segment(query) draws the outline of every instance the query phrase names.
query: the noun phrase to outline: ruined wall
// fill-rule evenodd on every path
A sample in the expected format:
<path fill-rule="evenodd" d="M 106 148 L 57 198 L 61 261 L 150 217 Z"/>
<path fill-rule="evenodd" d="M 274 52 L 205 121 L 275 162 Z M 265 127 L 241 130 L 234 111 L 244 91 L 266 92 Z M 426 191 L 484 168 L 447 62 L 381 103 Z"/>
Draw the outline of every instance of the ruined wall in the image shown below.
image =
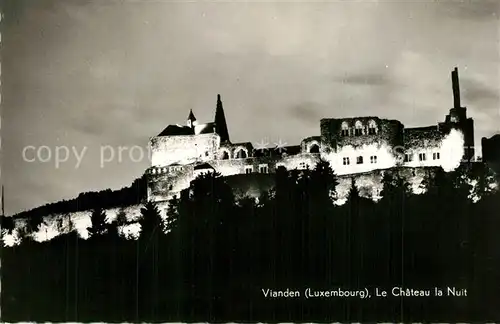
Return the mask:
<path fill-rule="evenodd" d="M 33 234 L 34 240 L 39 242 L 48 241 L 60 235 L 68 233 L 72 230 L 76 231 L 81 238 L 88 239 L 88 233 L 87 228 L 91 226 L 91 218 L 92 210 L 70 213 L 58 214 L 53 214 L 43 217 L 44 222 L 40 227 L 39 231 Z M 111 223 L 115 221 L 119 212 L 124 210 L 128 225 L 118 226 L 118 233 L 126 238 L 131 239 L 137 238 L 140 232 L 140 226 L 138 222 L 141 217 L 141 209 L 144 205 L 131 205 L 131 206 L 111 208 L 103 210 L 106 214 L 106 222 Z M 3 243 L 7 246 L 19 245 L 20 241 L 18 234 L 19 229 L 26 226 L 26 219 L 16 219 L 15 224 L 15 229 L 12 234 L 3 236 Z M 164 220 L 167 216 L 168 202 L 161 202 L 157 204 L 160 215 Z"/>
<path fill-rule="evenodd" d="M 311 153 L 311 148 L 315 145 L 317 145 L 321 152 L 322 141 L 322 137 L 320 136 L 312 136 L 302 140 L 300 145 L 302 154 L 303 153 Z"/>
<path fill-rule="evenodd" d="M 408 155 L 403 165 L 410 167 L 441 167 L 446 171 L 451 171 L 459 166 L 464 154 L 464 137 L 461 131 L 453 129 L 447 134 L 438 131 L 437 128 L 432 128 L 410 129 L 405 132 L 404 154 Z M 423 155 L 424 160 L 420 159 Z"/>
<path fill-rule="evenodd" d="M 173 195 L 178 194 L 184 189 L 189 187 L 190 182 L 194 179 L 194 165 L 173 165 L 166 167 L 153 167 L 147 170 L 148 184 L 148 200 L 156 202 L 170 199 Z"/>
<path fill-rule="evenodd" d="M 377 201 L 382 198 L 381 194 L 383 187 L 382 180 L 386 172 L 393 172 L 399 175 L 409 183 L 411 189 L 414 194 L 421 194 L 425 192 L 425 189 L 422 183 L 426 176 L 433 175 L 436 169 L 437 168 L 409 168 L 403 167 L 403 168 L 384 170 L 376 170 L 372 172 L 351 175 L 339 176 L 338 179 L 339 183 L 336 189 L 337 194 L 336 199 L 336 204 L 341 205 L 345 203 L 352 185 L 352 180 L 354 179 L 355 184 L 359 191 L 361 196 L 367 198 Z"/>
<path fill-rule="evenodd" d="M 159 166 L 165 166 L 177 163 L 180 164 L 186 164 L 198 161 L 207 161 L 216 159 L 220 144 L 220 136 L 212 132 L 212 134 L 165 136 L 154 137 L 150 140 L 151 158 L 151 165 L 156 167 Z"/>
<path fill-rule="evenodd" d="M 424 166 L 441 166 L 441 155 L 443 155 L 440 148 L 445 135 L 440 131 L 439 131 L 437 126 L 430 126 L 432 127 L 414 128 L 405 129 L 404 134 L 404 154 L 406 155 L 404 165 L 413 167 Z"/>
<path fill-rule="evenodd" d="M 341 175 L 367 172 L 378 169 L 390 168 L 396 166 L 398 162 L 398 158 L 397 153 L 394 148 L 402 145 L 403 138 L 402 137 L 403 126 L 399 121 L 382 119 L 375 117 L 365 117 L 361 118 L 331 119 L 321 119 L 321 131 L 323 143 L 322 158 L 329 162 L 337 174 Z"/>

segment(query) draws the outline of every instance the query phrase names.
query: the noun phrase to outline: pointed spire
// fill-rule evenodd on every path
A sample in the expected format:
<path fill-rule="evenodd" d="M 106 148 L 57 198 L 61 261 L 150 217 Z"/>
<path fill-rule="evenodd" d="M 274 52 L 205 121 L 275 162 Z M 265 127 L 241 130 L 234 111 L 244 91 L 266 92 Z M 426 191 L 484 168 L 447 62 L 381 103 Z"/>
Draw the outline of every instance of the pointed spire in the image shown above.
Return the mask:
<path fill-rule="evenodd" d="M 196 119 L 192 111 L 192 109 L 190 109 L 190 114 L 189 112 L 188 120 L 192 121 L 190 122 L 196 121 Z"/>
<path fill-rule="evenodd" d="M 196 119 L 192 111 L 192 109 L 190 109 L 190 111 L 187 121 L 187 126 L 192 128 L 193 127 L 196 125 Z"/>
<path fill-rule="evenodd" d="M 229 135 L 226 121 L 222 103 L 220 94 L 218 94 L 217 97 L 217 103 L 215 117 L 215 125 L 217 134 L 221 137 L 221 142 L 229 142 Z"/>

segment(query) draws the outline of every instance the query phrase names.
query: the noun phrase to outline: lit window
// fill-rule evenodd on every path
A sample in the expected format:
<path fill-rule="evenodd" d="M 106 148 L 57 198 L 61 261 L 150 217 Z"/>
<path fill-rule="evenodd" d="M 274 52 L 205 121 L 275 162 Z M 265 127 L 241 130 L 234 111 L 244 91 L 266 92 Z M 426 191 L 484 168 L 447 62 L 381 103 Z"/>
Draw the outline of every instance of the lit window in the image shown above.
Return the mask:
<path fill-rule="evenodd" d="M 424 153 L 419 153 L 419 161 L 425 161 L 426 159 L 426 154 Z"/>
<path fill-rule="evenodd" d="M 350 164 L 350 160 L 349 157 L 344 157 L 343 160 L 343 165 L 349 165 Z"/>
<path fill-rule="evenodd" d="M 435 152 L 434 154 L 433 152 L 433 160 L 439 160 L 440 158 L 440 153 L 439 152 Z"/>
<path fill-rule="evenodd" d="M 377 156 L 370 156 L 370 163 L 374 164 L 377 163 Z"/>
<path fill-rule="evenodd" d="M 341 135 L 344 136 L 348 136 L 349 134 L 349 128 L 347 123 L 345 122 L 343 122 L 341 126 Z"/>
<path fill-rule="evenodd" d="M 363 157 L 362 156 L 358 156 L 356 161 L 358 165 L 359 164 L 363 164 Z"/>
<path fill-rule="evenodd" d="M 369 122 L 368 129 L 368 134 L 371 135 L 375 135 L 377 132 L 377 128 L 376 124 L 374 120 L 370 120 Z"/>
<path fill-rule="evenodd" d="M 355 126 L 355 135 L 358 136 L 362 135 L 363 133 L 363 126 L 361 122 L 360 121 L 356 121 Z"/>

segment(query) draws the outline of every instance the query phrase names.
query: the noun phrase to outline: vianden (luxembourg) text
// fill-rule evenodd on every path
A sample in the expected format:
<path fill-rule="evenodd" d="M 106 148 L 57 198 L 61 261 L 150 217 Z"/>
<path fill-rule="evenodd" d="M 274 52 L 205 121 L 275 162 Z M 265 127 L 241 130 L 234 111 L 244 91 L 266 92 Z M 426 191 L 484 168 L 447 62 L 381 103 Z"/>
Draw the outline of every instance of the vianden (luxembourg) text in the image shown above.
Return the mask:
<path fill-rule="evenodd" d="M 463 288 L 449 287 L 439 288 L 419 289 L 399 287 L 393 287 L 389 289 L 373 288 L 365 288 L 352 290 L 339 288 L 329 289 L 328 290 L 307 288 L 303 290 L 291 289 L 274 290 L 269 288 L 261 289 L 262 293 L 265 298 L 301 298 L 303 297 L 307 299 L 312 298 L 330 298 L 334 297 L 345 298 L 358 298 L 363 299 L 375 297 L 375 298 L 398 297 L 467 297 L 467 289 Z"/>

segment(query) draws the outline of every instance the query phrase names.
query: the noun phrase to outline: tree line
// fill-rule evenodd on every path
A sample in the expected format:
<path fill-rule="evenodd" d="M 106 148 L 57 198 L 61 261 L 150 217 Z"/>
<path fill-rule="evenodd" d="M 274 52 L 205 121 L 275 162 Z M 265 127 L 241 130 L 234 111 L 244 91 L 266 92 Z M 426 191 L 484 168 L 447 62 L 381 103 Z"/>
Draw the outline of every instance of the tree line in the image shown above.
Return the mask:
<path fill-rule="evenodd" d="M 449 173 L 439 170 L 424 180 L 429 189 L 425 194 L 414 195 L 397 168 L 384 173 L 382 200 L 376 202 L 362 197 L 354 185 L 344 206 L 335 206 L 333 197 L 338 180 L 328 163 L 320 162 L 314 169 L 301 171 L 279 168 L 275 175 L 275 187 L 258 198 L 245 197 L 237 199 L 223 177 L 216 173 L 203 174 L 168 205 L 167 218 L 163 219 L 154 203 L 145 203 L 141 211 L 139 240 L 128 240 L 118 235 L 118 223 L 106 224 L 104 207 L 96 207 L 92 214 L 88 240 L 80 239 L 75 231 L 44 243 L 29 241 L 2 251 L 2 319 L 6 321 L 152 321 L 317 321 L 494 321 L 500 319 L 498 288 L 500 284 L 499 219 L 500 193 L 489 188 L 487 178 L 492 174 L 483 163 L 470 168 L 462 167 Z M 468 297 L 447 297 L 363 299 L 347 298 L 309 300 L 302 298 L 269 299 L 263 296 L 262 289 L 283 290 L 324 289 L 390 289 L 394 287 L 425 289 L 447 286 L 468 289 Z M 479 179 L 475 191 L 482 199 L 475 204 L 469 199 L 471 184 L 465 179 L 467 174 L 475 174 Z"/>

